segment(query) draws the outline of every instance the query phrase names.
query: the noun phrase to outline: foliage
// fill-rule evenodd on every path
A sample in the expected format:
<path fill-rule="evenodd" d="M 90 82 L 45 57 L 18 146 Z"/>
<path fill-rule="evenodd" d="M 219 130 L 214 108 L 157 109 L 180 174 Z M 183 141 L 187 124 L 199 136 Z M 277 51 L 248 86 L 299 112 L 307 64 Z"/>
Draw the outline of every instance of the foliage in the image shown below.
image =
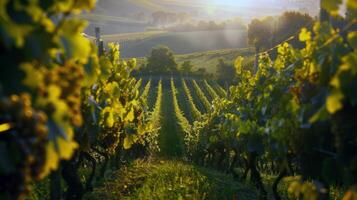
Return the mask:
<path fill-rule="evenodd" d="M 149 95 L 151 87 L 151 79 L 150 79 L 145 86 L 143 91 L 141 95 L 141 98 L 146 101 L 147 101 L 147 99 Z"/>
<path fill-rule="evenodd" d="M 1 107 L 2 113 L 0 119 L 2 127 L 1 134 L 1 152 L 7 155 L 2 162 L 0 173 L 1 179 L 9 181 L 1 183 L 1 197 L 6 198 L 21 198 L 28 190 L 28 185 L 31 180 L 39 180 L 46 176 L 50 171 L 58 168 L 60 160 L 69 159 L 78 145 L 74 140 L 74 128 L 81 126 L 83 121 L 80 111 L 81 104 L 80 100 L 81 88 L 89 85 L 92 81 L 92 76 L 95 72 L 95 61 L 93 57 L 94 50 L 89 41 L 80 35 L 87 23 L 73 17 L 81 11 L 93 9 L 95 1 L 54 1 L 46 2 L 13 0 L 15 1 L 2 1 L 1 5 L 0 20 L 1 60 L 4 66 L 0 70 L 3 103 Z"/>
<path fill-rule="evenodd" d="M 77 14 L 84 10 L 93 9 L 95 1 L 91 0 L 81 1 L 45 1 L 14 1 L 3 1 L 1 5 L 0 35 L 1 39 L 1 59 L 6 67 L 0 68 L 1 84 L 4 90 L 1 94 L 0 117 L 0 147 L 5 156 L 1 159 L 0 177 L 9 181 L 1 183 L 0 197 L 7 199 L 18 199 L 28 192 L 30 182 L 40 180 L 47 176 L 52 170 L 57 170 L 61 160 L 70 160 L 64 163 L 75 163 L 79 167 L 81 163 L 76 161 L 79 155 L 90 152 L 91 148 L 99 148 L 110 154 L 121 148 L 128 149 L 135 143 L 144 143 L 142 136 L 150 132 L 146 113 L 143 113 L 144 102 L 140 101 L 138 93 L 138 82 L 129 75 L 136 64 L 135 60 L 121 61 L 119 55 L 119 46 L 111 43 L 109 51 L 106 55 L 98 58 L 96 54 L 96 48 L 82 34 L 87 22 L 76 18 Z M 72 180 L 65 177 L 68 185 Z M 80 152 L 74 156 L 74 152 Z"/>
<path fill-rule="evenodd" d="M 86 119 L 87 124 L 95 125 L 100 127 L 98 135 L 95 128 L 91 130 L 95 131 L 89 135 L 97 135 L 97 138 L 92 142 L 105 150 L 108 154 L 114 154 L 122 139 L 122 142 L 124 149 L 128 149 L 135 143 L 143 143 L 142 136 L 149 132 L 150 125 L 146 123 L 149 119 L 143 109 L 145 103 L 140 98 L 136 79 L 130 76 L 131 71 L 136 67 L 136 60 L 124 61 L 120 61 L 118 45 L 110 44 L 110 50 L 105 56 L 100 58 L 100 75 L 96 84 L 88 91 L 86 99 L 88 99 L 86 106 L 86 112 L 90 112 L 95 113 L 93 117 L 91 116 Z"/>
<path fill-rule="evenodd" d="M 198 97 L 203 104 L 207 112 L 208 111 L 211 109 L 211 105 L 208 100 L 205 94 L 201 89 L 199 85 L 197 84 L 196 80 L 192 80 L 193 87 Z"/>
<path fill-rule="evenodd" d="M 312 17 L 307 14 L 302 13 L 294 11 L 288 11 L 277 17 L 268 17 L 261 19 L 256 19 L 252 20 L 248 27 L 248 40 L 250 44 L 255 46 L 256 49 L 269 48 L 287 40 L 291 41 L 289 43 L 300 47 L 300 43 L 296 35 L 302 27 L 311 28 L 314 21 Z M 291 37 L 294 35 L 295 39 Z"/>
<path fill-rule="evenodd" d="M 257 19 L 253 19 L 248 26 L 248 43 L 252 45 L 257 49 L 264 47 L 269 47 L 269 42 L 272 36 L 271 26 L 272 20 L 273 22 L 272 17 L 271 17 L 261 20 Z"/>
<path fill-rule="evenodd" d="M 207 81 L 208 80 L 204 80 L 204 82 L 203 80 L 204 86 L 207 90 L 212 99 L 216 99 L 220 97 L 219 96 L 213 88 Z"/>
<path fill-rule="evenodd" d="M 147 64 L 145 68 L 146 71 L 153 73 L 160 73 L 158 72 L 165 73 L 173 72 L 177 71 L 177 64 L 174 57 L 172 52 L 168 47 L 164 46 L 158 46 L 160 47 L 153 48 L 151 52 L 149 57 L 147 59 Z"/>
<path fill-rule="evenodd" d="M 170 82 L 171 86 L 171 90 L 173 103 L 175 114 L 179 127 L 184 135 L 184 140 L 187 152 L 189 153 L 190 152 L 191 144 L 192 142 L 196 140 L 196 139 L 195 135 L 193 135 L 191 130 L 192 126 L 184 115 L 183 111 L 180 109 L 177 97 L 177 90 L 175 86 L 173 78 L 172 77 Z"/>
<path fill-rule="evenodd" d="M 158 138 L 159 138 L 160 131 L 161 127 L 162 109 L 162 81 L 160 80 L 158 85 L 156 101 L 152 112 L 150 118 L 150 123 L 152 127 L 152 131 L 150 134 L 146 134 L 144 137 L 147 142 L 150 153 L 152 154 L 156 153 L 160 151 Z M 147 85 L 147 86 L 151 84 L 151 80 L 150 80 Z M 149 87 L 145 87 L 146 90 Z"/>
<path fill-rule="evenodd" d="M 193 116 L 195 120 L 199 119 L 202 115 L 201 113 L 196 106 L 191 94 L 191 92 L 186 83 L 185 79 L 181 79 L 182 83 L 182 86 L 184 90 L 187 101 L 189 102 L 190 112 L 192 112 Z"/>
<path fill-rule="evenodd" d="M 235 73 L 235 69 L 232 62 L 232 64 L 230 64 L 226 63 L 223 59 L 219 59 L 218 62 L 216 69 L 216 76 L 218 80 L 222 80 L 231 81 L 235 78 L 236 74 Z"/>
<path fill-rule="evenodd" d="M 226 97 L 227 95 L 227 91 L 224 89 L 222 87 L 217 81 L 213 81 L 213 85 L 216 89 L 220 96 L 221 97 Z"/>
<path fill-rule="evenodd" d="M 222 166 L 223 161 L 229 169 L 234 166 L 237 159 L 242 163 L 242 168 L 246 171 L 250 171 L 252 181 L 260 191 L 261 198 L 266 198 L 266 190 L 262 184 L 260 172 L 257 167 L 258 162 L 276 163 L 279 176 L 283 177 L 290 173 L 296 173 L 302 176 L 301 181 L 295 181 L 288 191 L 306 199 L 326 198 L 329 185 L 340 184 L 349 187 L 356 184 L 356 155 L 353 150 L 357 147 L 355 143 L 356 138 L 355 129 L 356 112 L 355 91 L 357 77 L 353 66 L 356 66 L 355 51 L 356 32 L 349 32 L 345 38 L 327 22 L 323 23 L 317 23 L 313 27 L 313 33 L 304 28 L 300 31 L 299 40 L 305 44 L 303 49 L 297 49 L 286 43 L 280 45 L 275 60 L 271 60 L 268 54 L 261 54 L 259 61 L 259 68 L 255 74 L 243 69 L 241 59 L 237 59 L 236 69 L 239 79 L 238 84 L 230 88 L 230 97 L 213 103 L 211 112 L 207 113 L 203 119 L 199 121 L 193 129 L 199 136 L 197 147 L 196 159 L 201 162 L 208 163 L 223 158 L 217 165 Z M 272 165 L 268 170 L 277 170 Z M 221 157 L 211 159 L 213 155 Z M 305 180 L 314 180 L 309 183 Z"/>
<path fill-rule="evenodd" d="M 250 48 L 243 48 L 241 49 L 222 49 L 213 51 L 195 52 L 197 53 L 179 55 L 175 55 L 175 59 L 178 64 L 181 65 L 186 61 L 190 61 L 192 63 L 193 67 L 192 71 L 195 71 L 202 66 L 205 66 L 207 73 L 211 74 L 215 74 L 217 71 L 217 64 L 219 59 L 223 59 L 225 63 L 234 65 L 235 59 L 239 56 L 245 57 L 244 64 L 245 67 L 249 67 L 252 63 L 254 59 L 254 49 Z M 138 66 L 145 65 L 145 58 L 137 58 Z"/>
<path fill-rule="evenodd" d="M 181 32 L 204 31 L 226 30 L 246 30 L 246 27 L 242 19 L 238 18 L 234 18 L 234 19 L 225 20 L 220 22 L 212 21 L 213 20 L 208 21 L 204 21 L 202 20 L 196 23 L 188 22 L 173 25 L 167 28 L 164 28 L 170 31 Z"/>
<path fill-rule="evenodd" d="M 181 67 L 181 71 L 182 71 L 186 73 L 188 73 L 192 71 L 193 67 L 192 63 L 190 62 L 192 61 L 184 61 L 181 66 L 183 67 Z"/>
<path fill-rule="evenodd" d="M 314 21 L 312 17 L 310 15 L 301 13 L 299 12 L 289 11 L 291 12 L 286 12 L 277 18 L 275 23 L 276 29 L 272 28 L 273 30 L 273 41 L 272 41 L 274 45 L 282 42 L 289 38 L 289 37 L 294 36 L 299 32 L 301 28 L 305 27 L 310 29 L 312 26 Z M 294 41 L 289 43 L 295 45 L 300 44 L 299 42 L 297 37 Z"/>
<path fill-rule="evenodd" d="M 180 198 L 185 199 L 232 199 L 238 194 L 240 199 L 247 200 L 256 199 L 256 193 L 251 186 L 237 183 L 231 177 L 224 174 L 187 164 L 179 161 L 159 160 L 138 160 L 133 163 L 123 168 L 119 171 L 114 172 L 106 182 L 85 197 L 88 199 L 172 199 L 176 199 Z"/>

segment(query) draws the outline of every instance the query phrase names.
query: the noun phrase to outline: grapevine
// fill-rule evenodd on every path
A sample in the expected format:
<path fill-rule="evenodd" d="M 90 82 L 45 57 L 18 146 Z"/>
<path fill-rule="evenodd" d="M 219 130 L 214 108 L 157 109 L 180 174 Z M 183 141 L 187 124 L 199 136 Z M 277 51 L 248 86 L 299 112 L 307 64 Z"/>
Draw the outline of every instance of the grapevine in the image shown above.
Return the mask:
<path fill-rule="evenodd" d="M 220 84 L 216 81 L 214 81 L 214 85 L 216 86 L 218 92 L 221 97 L 226 97 L 227 95 L 227 91 L 223 89 L 221 85 L 218 85 Z"/>
<path fill-rule="evenodd" d="M 202 81 L 204 82 L 204 86 L 205 86 L 212 99 L 216 99 L 220 97 L 219 96 L 216 92 L 207 81 L 207 80 Z"/>
<path fill-rule="evenodd" d="M 204 93 L 203 93 L 201 89 L 195 80 L 192 80 L 193 85 L 194 89 L 200 100 L 202 102 L 208 112 L 211 108 L 211 106 L 207 98 Z"/>
<path fill-rule="evenodd" d="M 185 80 L 183 78 L 182 81 L 182 85 L 186 95 L 187 98 L 187 102 L 188 100 L 190 107 L 191 112 L 192 110 L 193 115 L 196 120 L 200 118 L 202 114 L 200 112 L 197 108 L 191 95 L 191 93 L 189 89 L 186 84 Z"/>
<path fill-rule="evenodd" d="M 145 140 L 147 141 L 150 152 L 153 153 L 160 151 L 159 144 L 158 140 L 161 127 L 161 121 L 162 115 L 161 117 L 162 111 L 161 113 L 162 107 L 162 80 L 160 80 L 158 84 L 156 101 L 152 112 L 150 118 L 150 123 L 152 127 L 152 131 L 150 134 L 146 134 L 145 136 Z M 146 86 L 145 89 L 146 91 L 146 88 L 150 88 L 151 80 L 150 80 Z"/>
<path fill-rule="evenodd" d="M 192 144 L 197 140 L 195 136 L 195 135 L 192 134 L 192 126 L 184 115 L 182 110 L 180 109 L 177 98 L 177 90 L 175 86 L 173 78 L 172 77 L 170 82 L 171 86 L 171 90 L 173 101 L 174 108 L 176 117 L 178 122 L 179 127 L 180 127 L 182 132 L 184 135 L 184 139 L 186 148 L 188 153 L 190 153 L 191 152 Z"/>
<path fill-rule="evenodd" d="M 151 78 L 145 86 L 143 91 L 141 95 L 141 98 L 147 101 L 147 99 L 149 95 L 151 87 Z"/>

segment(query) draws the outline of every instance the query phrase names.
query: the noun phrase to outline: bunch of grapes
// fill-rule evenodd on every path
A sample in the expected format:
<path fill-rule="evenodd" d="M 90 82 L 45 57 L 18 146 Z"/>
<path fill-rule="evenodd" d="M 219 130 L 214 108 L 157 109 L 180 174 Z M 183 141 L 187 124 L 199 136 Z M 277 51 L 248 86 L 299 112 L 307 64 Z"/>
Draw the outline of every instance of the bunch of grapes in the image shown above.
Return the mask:
<path fill-rule="evenodd" d="M 69 120 L 73 126 L 79 127 L 82 125 L 83 121 L 81 113 L 81 90 L 84 77 L 84 72 L 82 67 L 74 63 L 68 62 L 63 66 L 59 66 L 52 70 L 49 70 L 44 73 L 45 80 L 39 88 L 39 94 L 46 99 L 51 91 L 47 90 L 49 85 L 54 85 L 58 86 L 61 90 L 60 100 L 64 100 L 69 110 L 68 111 Z"/>
<path fill-rule="evenodd" d="M 102 129 L 98 139 L 100 142 L 102 147 L 110 154 L 114 154 L 116 149 L 118 146 L 120 141 L 121 131 L 122 129 L 119 123 L 115 123 L 113 127 L 103 127 L 103 129 Z"/>
<path fill-rule="evenodd" d="M 7 195 L 4 199 L 16 199 L 21 198 L 21 195 L 26 194 L 29 190 L 28 186 L 31 180 L 38 180 L 42 178 L 46 160 L 46 148 L 48 141 L 47 116 L 45 113 L 36 111 L 32 108 L 31 97 L 29 94 L 25 93 L 20 95 L 12 95 L 10 98 L 0 99 L 0 124 L 1 128 L 0 137 L 0 152 L 2 152 L 0 168 L 0 193 Z"/>

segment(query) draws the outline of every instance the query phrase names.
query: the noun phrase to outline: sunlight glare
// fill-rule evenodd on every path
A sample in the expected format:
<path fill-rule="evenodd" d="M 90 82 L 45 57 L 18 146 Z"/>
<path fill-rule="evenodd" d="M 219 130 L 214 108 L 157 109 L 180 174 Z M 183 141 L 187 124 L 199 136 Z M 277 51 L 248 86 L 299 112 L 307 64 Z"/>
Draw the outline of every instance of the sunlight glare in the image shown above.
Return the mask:
<path fill-rule="evenodd" d="M 244 0 L 211 0 L 211 3 L 215 5 L 230 6 L 238 6 L 249 5 L 253 4 L 254 1 Z"/>

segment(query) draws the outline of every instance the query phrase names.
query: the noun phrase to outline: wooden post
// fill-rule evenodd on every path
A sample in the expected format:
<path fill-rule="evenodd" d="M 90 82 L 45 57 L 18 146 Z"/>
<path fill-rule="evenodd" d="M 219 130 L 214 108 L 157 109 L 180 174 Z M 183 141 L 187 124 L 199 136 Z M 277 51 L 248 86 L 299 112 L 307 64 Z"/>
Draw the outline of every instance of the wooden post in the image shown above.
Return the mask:
<path fill-rule="evenodd" d="M 103 55 L 104 51 L 104 44 L 102 38 L 101 40 L 100 27 L 95 27 L 95 34 L 96 40 L 96 44 L 98 48 L 98 54 L 99 56 Z"/>

